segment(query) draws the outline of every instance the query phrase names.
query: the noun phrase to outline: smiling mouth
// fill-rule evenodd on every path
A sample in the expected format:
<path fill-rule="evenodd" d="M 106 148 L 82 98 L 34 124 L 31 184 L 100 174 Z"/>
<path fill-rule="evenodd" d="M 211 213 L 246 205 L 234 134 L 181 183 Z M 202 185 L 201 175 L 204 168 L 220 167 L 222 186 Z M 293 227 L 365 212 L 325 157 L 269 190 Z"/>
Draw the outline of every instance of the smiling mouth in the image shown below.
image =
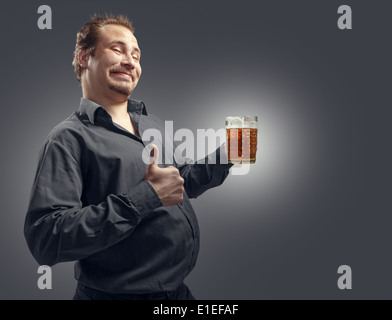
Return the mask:
<path fill-rule="evenodd" d="M 118 75 L 125 78 L 133 79 L 133 76 L 131 74 L 124 72 L 110 72 L 113 74 Z"/>

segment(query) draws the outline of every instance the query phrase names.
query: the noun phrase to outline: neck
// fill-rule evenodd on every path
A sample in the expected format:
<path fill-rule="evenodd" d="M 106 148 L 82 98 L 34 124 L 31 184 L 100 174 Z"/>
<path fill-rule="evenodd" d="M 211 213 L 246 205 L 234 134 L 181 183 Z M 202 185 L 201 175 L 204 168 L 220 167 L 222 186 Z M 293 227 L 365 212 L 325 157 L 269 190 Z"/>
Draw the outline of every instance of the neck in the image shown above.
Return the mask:
<path fill-rule="evenodd" d="M 92 95 L 87 92 L 83 91 L 83 97 L 98 104 L 104 108 L 110 115 L 114 121 L 121 119 L 125 117 L 129 117 L 127 109 L 129 97 L 119 94 L 115 96 L 109 97 L 109 98 L 102 95 Z"/>
<path fill-rule="evenodd" d="M 106 103 L 99 103 L 95 101 L 93 101 L 99 104 L 109 113 L 115 123 L 116 121 L 124 118 L 124 117 L 128 118 L 129 117 L 127 109 L 128 104 L 126 99 L 126 101 L 120 102 L 115 102 L 111 101 Z"/>

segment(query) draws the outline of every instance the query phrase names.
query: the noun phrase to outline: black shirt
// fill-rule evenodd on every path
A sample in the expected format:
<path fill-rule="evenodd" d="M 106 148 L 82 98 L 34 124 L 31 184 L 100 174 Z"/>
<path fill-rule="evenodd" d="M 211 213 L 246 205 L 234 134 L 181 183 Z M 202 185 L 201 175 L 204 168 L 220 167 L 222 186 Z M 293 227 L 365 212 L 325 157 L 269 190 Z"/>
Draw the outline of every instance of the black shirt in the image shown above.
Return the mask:
<path fill-rule="evenodd" d="M 27 242 L 31 252 L 38 263 L 51 266 L 63 261 L 75 261 L 75 278 L 81 283 L 95 289 L 111 293 L 145 293 L 175 290 L 194 267 L 199 249 L 199 230 L 197 220 L 189 198 L 195 198 L 208 189 L 220 185 L 228 175 L 231 164 L 220 164 L 220 151 L 216 150 L 216 164 L 175 164 L 184 180 L 185 193 L 182 203 L 172 206 L 163 206 L 153 187 L 143 178 L 147 167 L 141 157 L 145 144 L 141 139 L 113 122 L 106 110 L 92 101 L 82 98 L 79 109 L 52 130 L 39 154 L 38 166 L 31 193 L 24 229 Z M 128 111 L 140 136 L 149 128 L 156 128 L 164 135 L 163 121 L 147 113 L 144 103 L 130 99 L 128 103 Z M 166 153 L 163 143 L 161 152 Z"/>

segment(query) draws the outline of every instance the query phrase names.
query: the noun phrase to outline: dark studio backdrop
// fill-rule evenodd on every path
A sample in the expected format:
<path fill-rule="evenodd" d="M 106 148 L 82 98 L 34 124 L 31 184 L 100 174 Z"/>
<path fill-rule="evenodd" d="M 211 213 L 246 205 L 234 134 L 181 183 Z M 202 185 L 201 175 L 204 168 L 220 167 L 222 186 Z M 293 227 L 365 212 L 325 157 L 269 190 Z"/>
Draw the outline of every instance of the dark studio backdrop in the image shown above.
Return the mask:
<path fill-rule="evenodd" d="M 392 299 L 391 217 L 391 106 L 391 23 L 392 1 L 373 1 L 314 0 L 206 1 L 103 1 L 2 1 L 1 36 L 1 186 L 0 247 L 1 251 L 0 299 L 72 299 L 76 284 L 73 275 L 73 261 L 52 267 L 52 290 L 40 290 L 37 286 L 37 264 L 28 250 L 23 234 L 24 219 L 37 163 L 38 152 L 50 130 L 78 107 L 82 92 L 71 66 L 77 30 L 95 13 L 125 14 L 133 21 L 142 53 L 143 75 L 131 98 L 144 101 L 150 113 L 174 122 L 175 129 L 223 129 L 225 116 L 250 114 L 259 116 L 259 139 L 257 161 L 246 176 L 230 175 L 223 185 L 209 191 L 192 202 L 199 219 L 201 234 L 201 248 L 197 265 L 186 281 L 197 299 Z M 339 30 L 337 8 L 344 4 L 352 6 L 353 30 Z M 44 4 L 51 6 L 53 30 L 39 30 L 37 8 Z M 339 290 L 337 268 L 348 264 L 352 270 L 352 290 Z"/>

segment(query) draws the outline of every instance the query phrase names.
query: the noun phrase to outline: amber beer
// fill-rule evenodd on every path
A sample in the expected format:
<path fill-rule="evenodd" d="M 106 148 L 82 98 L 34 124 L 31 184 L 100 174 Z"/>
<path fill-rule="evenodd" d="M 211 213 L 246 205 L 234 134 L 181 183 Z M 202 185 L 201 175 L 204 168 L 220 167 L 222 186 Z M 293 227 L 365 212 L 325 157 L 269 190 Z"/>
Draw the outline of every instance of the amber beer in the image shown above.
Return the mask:
<path fill-rule="evenodd" d="M 227 117 L 226 120 L 227 144 L 228 150 L 228 163 L 237 164 L 248 164 L 255 163 L 256 159 L 257 143 L 257 116 L 239 116 L 237 117 Z"/>

